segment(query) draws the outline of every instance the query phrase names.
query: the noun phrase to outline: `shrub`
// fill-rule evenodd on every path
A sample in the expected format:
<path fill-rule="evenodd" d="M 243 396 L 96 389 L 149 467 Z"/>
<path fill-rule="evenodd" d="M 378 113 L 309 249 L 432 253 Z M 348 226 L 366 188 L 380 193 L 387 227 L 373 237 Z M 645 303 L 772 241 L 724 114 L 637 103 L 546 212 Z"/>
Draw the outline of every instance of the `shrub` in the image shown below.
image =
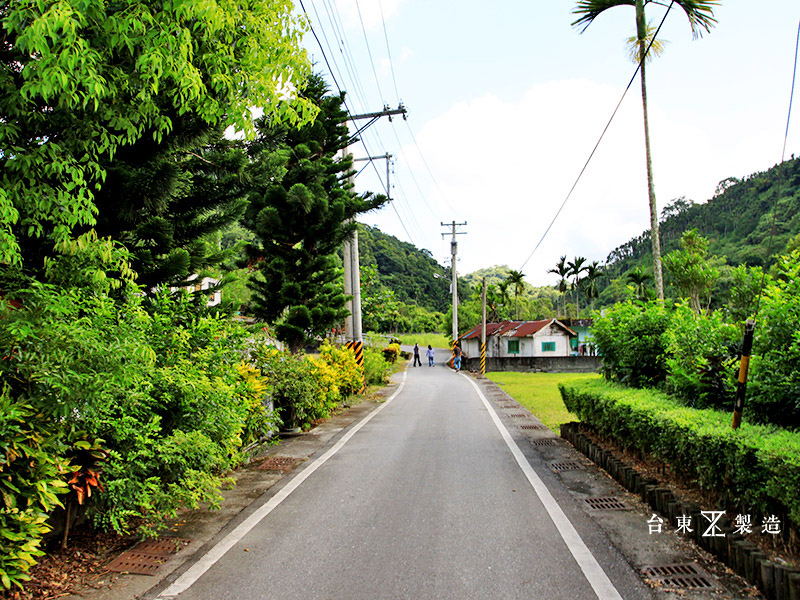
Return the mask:
<path fill-rule="evenodd" d="M 674 470 L 706 490 L 721 495 L 728 505 L 746 512 L 753 510 L 765 515 L 775 513 L 790 518 L 796 528 L 800 522 L 800 433 L 777 429 L 773 426 L 755 425 L 746 422 L 737 430 L 731 429 L 731 413 L 707 409 L 695 409 L 684 406 L 662 393 L 651 390 L 634 390 L 603 381 L 586 380 L 559 385 L 567 409 L 599 432 L 625 447 L 632 448 L 670 464 Z"/>
<path fill-rule="evenodd" d="M 320 349 L 320 355 L 323 361 L 332 367 L 336 370 L 338 385 L 342 395 L 345 397 L 356 393 L 361 389 L 364 379 L 363 371 L 356 361 L 355 356 L 352 350 L 346 347 L 338 348 L 327 342 Z"/>
<path fill-rule="evenodd" d="M 658 384 L 665 381 L 667 372 L 665 340 L 664 334 L 670 324 L 670 314 L 664 306 L 656 301 L 646 302 L 627 300 L 608 309 L 593 322 L 592 335 L 603 361 L 603 373 L 608 379 L 638 387 Z"/>
<path fill-rule="evenodd" d="M 372 347 L 364 345 L 364 362 L 366 382 L 369 385 L 380 385 L 388 382 L 391 369 L 391 364 L 387 361 L 383 352 Z"/>
<path fill-rule="evenodd" d="M 386 361 L 391 364 L 395 363 L 400 352 L 400 347 L 399 343 L 390 343 L 382 352 Z"/>
<path fill-rule="evenodd" d="M 756 329 L 752 365 L 749 408 L 760 420 L 772 422 L 787 427 L 800 427 L 800 332 L 797 327 L 800 322 L 800 250 L 779 258 L 774 270 L 772 281 L 766 288 Z"/>
<path fill-rule="evenodd" d="M 733 405 L 737 376 L 736 361 L 739 353 L 740 335 L 739 327 L 725 322 L 720 311 L 709 314 L 697 314 L 688 305 L 678 305 L 674 311 L 671 322 L 664 335 L 667 355 L 666 364 L 667 368 L 666 389 L 692 407 L 726 409 Z"/>
<path fill-rule="evenodd" d="M 28 570 L 36 563 L 36 557 L 43 555 L 40 545 L 42 538 L 50 529 L 47 520 L 48 513 L 62 504 L 56 495 L 67 491 L 67 487 L 61 476 L 66 463 L 57 456 L 55 440 L 48 433 L 48 426 L 32 407 L 13 401 L 8 392 L 8 388 L 4 386 L 0 393 L 0 496 L 2 503 L 0 510 L 0 538 L 3 542 L 0 546 L 0 582 L 3 588 L 8 589 L 13 585 L 22 587 L 22 582 L 29 580 Z"/>
<path fill-rule="evenodd" d="M 319 409 L 314 405 L 319 403 L 319 385 L 317 381 L 316 366 L 303 355 L 272 349 L 254 353 L 255 364 L 261 369 L 271 387 L 273 403 L 283 426 L 290 429 L 309 425 L 317 416 Z"/>

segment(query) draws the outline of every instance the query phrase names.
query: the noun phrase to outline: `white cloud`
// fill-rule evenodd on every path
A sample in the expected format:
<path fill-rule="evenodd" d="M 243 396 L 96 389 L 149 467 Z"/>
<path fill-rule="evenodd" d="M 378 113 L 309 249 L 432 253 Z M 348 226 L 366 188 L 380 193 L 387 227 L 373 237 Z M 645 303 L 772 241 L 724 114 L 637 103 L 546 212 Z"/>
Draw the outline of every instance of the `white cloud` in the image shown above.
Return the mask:
<path fill-rule="evenodd" d="M 370 30 L 382 28 L 382 20 L 387 21 L 396 14 L 404 0 L 336 0 L 335 4 L 345 28 L 350 29 L 360 29 L 362 20 L 365 29 Z"/>
<path fill-rule="evenodd" d="M 577 177 L 621 95 L 621 90 L 586 80 L 566 80 L 534 85 L 520 100 L 510 102 L 489 94 L 453 105 L 447 112 L 425 124 L 416 137 L 446 197 L 455 202 L 470 234 L 460 239 L 461 273 L 498 263 L 519 268 L 540 240 Z M 649 228 L 649 221 L 640 97 L 635 93 L 630 93 L 565 207 L 539 248 L 523 269 L 533 284 L 550 284 L 554 276 L 546 274 L 562 254 L 603 261 L 610 250 Z M 687 167 L 705 157 L 708 165 L 707 142 L 679 122 L 673 122 L 655 104 L 650 106 L 656 188 L 660 208 L 687 188 Z M 419 172 L 424 167 L 412 165 Z"/>

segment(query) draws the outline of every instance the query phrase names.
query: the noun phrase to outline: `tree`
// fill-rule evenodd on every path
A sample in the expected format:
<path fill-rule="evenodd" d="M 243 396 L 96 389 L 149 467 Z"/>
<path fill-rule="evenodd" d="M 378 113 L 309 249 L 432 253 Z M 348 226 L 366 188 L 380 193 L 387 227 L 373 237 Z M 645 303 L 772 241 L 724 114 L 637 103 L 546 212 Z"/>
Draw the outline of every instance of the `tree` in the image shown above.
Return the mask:
<path fill-rule="evenodd" d="M 577 318 L 580 318 L 580 293 L 579 289 L 580 283 L 580 274 L 585 271 L 584 264 L 586 260 L 585 257 L 575 257 L 575 259 L 567 263 L 568 271 L 568 275 L 573 277 L 573 284 L 572 284 L 575 294 Z"/>
<path fill-rule="evenodd" d="M 565 312 L 564 302 L 565 302 L 563 297 L 568 288 L 567 278 L 569 274 L 569 269 L 566 263 L 566 255 L 560 257 L 560 259 L 556 264 L 555 268 L 548 270 L 548 273 L 552 273 L 557 274 L 560 278 L 556 288 L 562 295 L 562 312 Z"/>
<path fill-rule="evenodd" d="M 602 268 L 598 261 L 594 261 L 585 267 L 586 276 L 584 280 L 584 291 L 591 304 L 591 312 L 594 312 L 594 301 L 599 295 L 599 291 L 598 280 L 603 274 Z"/>
<path fill-rule="evenodd" d="M 699 235 L 695 228 L 684 233 L 681 242 L 682 249 L 674 251 L 664 256 L 664 264 L 680 293 L 689 300 L 690 305 L 695 314 L 700 315 L 703 309 L 703 303 L 708 310 L 711 300 L 711 291 L 714 284 L 720 275 L 719 265 L 721 261 L 716 257 L 708 257 L 708 250 L 709 240 Z"/>
<path fill-rule="evenodd" d="M 352 157 L 336 159 L 338 153 L 348 145 L 347 115 L 343 109 L 344 95 L 330 95 L 321 76 L 311 75 L 303 95 L 319 108 L 319 115 L 313 123 L 289 128 L 266 119 L 259 122 L 259 137 L 251 148 L 253 167 L 250 176 L 253 186 L 249 194 L 250 206 L 246 209 L 244 224 L 257 236 L 246 248 L 247 258 L 255 273 L 250 283 L 254 314 L 264 320 L 276 324 L 276 334 L 295 353 L 310 339 L 323 334 L 346 316 L 345 296 L 339 280 L 338 248 L 356 227 L 353 217 L 383 205 L 385 196 L 354 195 L 346 177 L 352 172 Z M 285 172 L 282 177 L 263 176 L 275 172 L 276 163 Z"/>
<path fill-rule="evenodd" d="M 502 308 L 500 312 L 507 315 L 506 308 L 508 306 L 510 298 L 508 288 L 509 290 L 510 282 L 507 278 L 506 280 L 502 281 L 497 284 L 497 288 L 499 305 Z"/>
<path fill-rule="evenodd" d="M 270 118 L 298 123 L 313 119 L 315 106 L 295 93 L 294 85 L 305 80 L 311 66 L 300 44 L 304 23 L 294 15 L 290 0 L 219 0 L 215 3 L 144 0 L 121 3 L 98 0 L 21 0 L 0 5 L 0 90 L 0 149 L 0 264 L 23 268 L 18 237 L 22 232 L 52 248 L 72 238 L 75 227 L 91 227 L 95 221 L 94 193 L 106 178 L 104 163 L 121 148 L 149 135 L 160 141 L 172 128 L 174 115 L 195 114 L 202 122 L 234 126 L 243 131 L 252 131 L 251 106 L 262 106 Z"/>
<path fill-rule="evenodd" d="M 652 280 L 652 275 L 644 271 L 639 266 L 626 273 L 626 278 L 628 282 L 633 288 L 634 293 L 639 301 L 647 301 L 651 299 L 652 291 L 648 289 L 647 285 L 650 280 Z"/>
<path fill-rule="evenodd" d="M 224 139 L 221 128 L 208 125 L 189 115 L 173 119 L 173 130 L 159 142 L 147 135 L 130 146 L 123 147 L 106 166 L 106 182 L 95 194 L 95 204 L 98 210 L 96 229 L 98 234 L 122 242 L 131 251 L 131 266 L 138 275 L 137 282 L 147 291 L 161 284 L 178 285 L 186 281 L 188 276 L 218 265 L 233 252 L 235 248 L 222 249 L 214 236 L 239 219 L 245 210 L 246 202 L 242 175 L 248 159 L 240 143 Z"/>
<path fill-rule="evenodd" d="M 656 0 L 580 0 L 572 12 L 579 17 L 571 25 L 581 28 L 581 33 L 606 9 L 632 4 L 635 8 L 636 28 L 639 51 L 636 56 L 640 69 L 645 141 L 647 175 L 651 228 L 651 240 L 657 297 L 663 302 L 664 295 L 659 234 L 659 225 L 652 169 L 646 86 L 646 73 L 645 66 L 647 55 L 648 28 L 645 16 L 645 5 Z M 713 8 L 719 4 L 719 0 L 675 0 L 675 4 L 684 10 L 695 38 L 701 36 L 703 31 L 709 32 L 716 21 L 713 16 Z"/>
<path fill-rule="evenodd" d="M 513 288 L 515 297 L 515 314 L 517 319 L 519 319 L 519 296 L 525 289 L 524 275 L 521 271 L 509 270 L 507 280 L 509 284 Z"/>

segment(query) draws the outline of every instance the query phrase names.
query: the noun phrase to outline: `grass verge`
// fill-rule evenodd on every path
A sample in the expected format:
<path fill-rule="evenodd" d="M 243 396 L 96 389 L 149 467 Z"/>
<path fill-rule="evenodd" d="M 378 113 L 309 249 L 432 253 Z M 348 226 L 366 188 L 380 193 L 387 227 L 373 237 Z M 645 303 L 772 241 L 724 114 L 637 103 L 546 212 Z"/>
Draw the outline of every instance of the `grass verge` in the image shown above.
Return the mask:
<path fill-rule="evenodd" d="M 421 348 L 426 348 L 429 344 L 434 348 L 451 348 L 450 339 L 449 335 L 434 333 L 403 333 L 396 336 L 401 340 L 402 344 L 407 345 L 419 344 Z"/>
<path fill-rule="evenodd" d="M 558 384 L 563 382 L 601 378 L 599 374 L 571 373 L 532 373 L 510 372 L 492 372 L 485 374 L 488 378 L 501 386 L 503 390 L 528 409 L 548 427 L 557 434 L 562 423 L 578 420 L 577 416 L 569 412 L 565 406 L 558 388 Z"/>

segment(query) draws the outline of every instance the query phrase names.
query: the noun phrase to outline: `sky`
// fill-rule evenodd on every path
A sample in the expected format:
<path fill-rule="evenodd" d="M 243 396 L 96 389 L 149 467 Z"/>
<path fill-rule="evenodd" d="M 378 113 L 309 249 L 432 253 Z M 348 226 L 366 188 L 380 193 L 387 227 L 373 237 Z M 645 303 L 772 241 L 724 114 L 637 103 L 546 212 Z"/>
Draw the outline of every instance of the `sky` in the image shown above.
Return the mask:
<path fill-rule="evenodd" d="M 459 228 L 457 269 L 460 275 L 498 264 L 521 270 L 532 285 L 555 285 L 558 277 L 547 272 L 564 255 L 603 263 L 611 251 L 649 228 L 641 90 L 637 77 L 583 175 L 577 179 L 637 67 L 628 57 L 626 40 L 635 33 L 634 8 L 626 5 L 604 11 L 583 33 L 572 26 L 575 0 L 500 0 L 496 2 L 409 0 L 303 0 L 319 46 L 310 31 L 304 43 L 318 71 L 326 76 L 333 90 L 345 89 L 350 114 L 357 115 L 405 105 L 408 119 L 383 117 L 362 134 L 362 142 L 351 147 L 355 158 L 392 154 L 389 179 L 391 204 L 358 220 L 430 251 L 437 262 L 450 265 L 450 229 L 441 223 L 467 223 Z M 658 38 L 668 41 L 664 54 L 647 65 L 647 89 L 655 187 L 659 213 L 671 200 L 682 197 L 701 203 L 712 197 L 719 181 L 765 170 L 781 161 L 788 116 L 800 11 L 798 0 L 725 0 L 715 9 L 716 27 L 694 40 L 686 15 L 676 4 L 667 15 Z M 357 162 L 356 192 L 386 192 L 386 161 Z M 785 155 L 800 154 L 800 93 L 797 89 Z M 656 28 L 667 11 L 666 6 L 648 3 L 647 18 Z M 548 233 L 548 227 L 577 180 L 576 186 Z"/>

